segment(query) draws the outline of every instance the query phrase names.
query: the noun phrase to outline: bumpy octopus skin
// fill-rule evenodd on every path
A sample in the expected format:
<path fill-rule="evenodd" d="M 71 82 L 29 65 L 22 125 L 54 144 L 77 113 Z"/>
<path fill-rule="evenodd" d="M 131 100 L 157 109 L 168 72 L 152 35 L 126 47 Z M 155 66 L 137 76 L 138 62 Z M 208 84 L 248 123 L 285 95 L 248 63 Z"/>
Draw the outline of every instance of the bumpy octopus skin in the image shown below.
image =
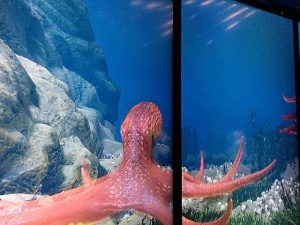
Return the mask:
<path fill-rule="evenodd" d="M 288 121 L 295 121 L 288 127 L 284 128 L 279 131 L 281 133 L 285 133 L 294 136 L 298 135 L 297 134 L 297 115 L 296 111 L 288 115 L 283 115 L 282 118 L 283 120 Z M 296 97 L 288 97 L 284 95 L 283 94 L 283 98 L 286 103 L 296 103 Z"/>
<path fill-rule="evenodd" d="M 202 181 L 204 173 L 204 161 L 202 151 L 200 157 L 200 163 L 201 161 L 200 169 L 197 175 L 194 177 L 189 174 L 185 172 L 182 173 L 182 198 L 204 198 L 211 197 L 231 192 L 244 186 L 248 184 L 252 183 L 266 175 L 272 168 L 275 165 L 276 161 L 275 159 L 270 165 L 259 171 L 240 178 L 234 179 L 234 177 L 238 169 L 244 150 L 244 139 L 242 136 L 240 143 L 239 151 L 233 163 L 231 168 L 225 176 L 216 183 L 206 183 Z M 228 223 L 232 210 L 233 206 L 232 199 L 229 199 L 228 206 L 224 214 L 218 219 L 214 221 L 205 223 L 197 222 L 192 221 L 186 218 L 183 218 L 183 225 L 224 225 Z"/>
<path fill-rule="evenodd" d="M 172 174 L 167 171 L 162 171 L 152 160 L 151 154 L 154 140 L 158 138 L 162 125 L 162 117 L 158 108 L 155 104 L 148 102 L 142 102 L 131 109 L 122 124 L 121 130 L 121 134 L 123 142 L 123 158 L 117 169 L 113 172 L 103 177 L 93 180 L 90 177 L 84 165 L 82 168 L 82 179 L 84 184 L 77 188 L 61 192 L 52 196 L 43 197 L 37 200 L 25 202 L 11 202 L 0 199 L 0 225 L 65 225 L 78 222 L 91 223 L 111 215 L 119 211 L 126 209 L 134 209 L 151 215 L 165 225 L 172 225 L 172 210 L 169 206 L 169 202 L 172 198 Z"/>

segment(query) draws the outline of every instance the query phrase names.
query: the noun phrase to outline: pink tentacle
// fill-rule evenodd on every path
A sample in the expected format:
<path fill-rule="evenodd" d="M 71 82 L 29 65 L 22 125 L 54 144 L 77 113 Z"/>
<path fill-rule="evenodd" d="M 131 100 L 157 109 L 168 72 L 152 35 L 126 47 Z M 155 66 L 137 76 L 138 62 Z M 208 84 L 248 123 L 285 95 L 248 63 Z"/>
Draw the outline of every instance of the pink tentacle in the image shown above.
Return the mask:
<path fill-rule="evenodd" d="M 204 171 L 204 162 L 203 151 L 201 151 L 200 154 L 200 166 L 198 174 L 196 175 L 196 179 L 200 181 L 203 179 Z"/>
<path fill-rule="evenodd" d="M 183 197 L 189 198 L 190 197 L 201 197 L 203 198 L 215 196 L 227 193 L 233 191 L 253 182 L 261 178 L 267 174 L 272 168 L 275 165 L 276 161 L 275 159 L 272 163 L 263 169 L 259 171 L 237 179 L 228 181 L 224 181 L 215 183 L 198 183 L 190 182 L 186 180 L 183 180 Z"/>
<path fill-rule="evenodd" d="M 283 114 L 282 119 L 286 121 L 291 120 L 296 120 L 297 116 L 296 112 L 293 113 L 288 115 L 284 115 Z"/>
<path fill-rule="evenodd" d="M 284 95 L 282 96 L 285 102 L 290 103 L 295 103 L 296 101 L 296 97 L 295 96 L 291 97 L 286 97 L 288 96 Z"/>
<path fill-rule="evenodd" d="M 228 172 L 219 182 L 228 181 L 233 179 L 238 169 L 239 165 L 241 161 L 242 156 L 244 151 L 244 139 L 242 136 L 240 143 L 240 145 L 237 156 L 236 157 L 231 168 Z"/>
<path fill-rule="evenodd" d="M 279 132 L 282 133 L 286 133 L 290 135 L 295 136 L 297 135 L 297 124 L 293 124 L 288 127 L 280 130 Z"/>
<path fill-rule="evenodd" d="M 83 183 L 85 184 L 83 185 L 87 185 L 91 183 L 92 181 L 92 179 L 89 173 L 89 172 L 86 167 L 86 163 L 83 161 L 82 160 L 81 174 Z"/>

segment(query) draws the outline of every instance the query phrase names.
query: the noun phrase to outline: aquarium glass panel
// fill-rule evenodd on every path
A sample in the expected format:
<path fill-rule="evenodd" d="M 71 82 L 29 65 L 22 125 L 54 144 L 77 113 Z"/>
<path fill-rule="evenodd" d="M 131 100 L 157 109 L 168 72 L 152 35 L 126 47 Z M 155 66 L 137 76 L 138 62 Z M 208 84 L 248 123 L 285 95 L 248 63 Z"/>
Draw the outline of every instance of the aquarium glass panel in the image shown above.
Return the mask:
<path fill-rule="evenodd" d="M 236 212 L 250 212 L 254 215 L 270 216 L 275 219 L 276 212 L 285 208 L 293 207 L 295 202 L 299 205 L 298 171 L 297 138 L 295 123 L 295 85 L 293 39 L 293 25 L 291 20 L 234 1 L 224 0 L 182 0 L 182 165 L 193 174 L 199 169 L 200 159 L 200 151 L 203 151 L 205 166 L 203 182 L 213 182 L 219 185 L 218 180 L 227 173 L 239 149 L 245 149 L 235 179 L 260 170 L 270 165 L 268 173 L 262 175 L 258 181 L 252 183 L 233 192 L 233 201 Z M 224 204 L 228 201 L 221 198 L 217 200 L 200 202 L 194 204 L 213 206 L 225 211 Z M 195 209 L 189 213 L 199 215 L 200 220 L 212 220 L 218 216 L 210 216 L 206 217 Z M 235 224 L 264 224 L 250 221 L 242 223 L 235 218 Z M 286 189 L 290 185 L 295 193 L 290 195 Z M 193 206 L 193 201 L 185 204 Z M 264 205 L 262 201 L 272 202 Z M 272 193 L 272 200 L 267 197 Z M 274 160 L 278 160 L 275 164 L 271 164 Z M 284 197 L 286 193 L 290 197 Z M 297 193 L 297 197 L 292 196 Z"/>

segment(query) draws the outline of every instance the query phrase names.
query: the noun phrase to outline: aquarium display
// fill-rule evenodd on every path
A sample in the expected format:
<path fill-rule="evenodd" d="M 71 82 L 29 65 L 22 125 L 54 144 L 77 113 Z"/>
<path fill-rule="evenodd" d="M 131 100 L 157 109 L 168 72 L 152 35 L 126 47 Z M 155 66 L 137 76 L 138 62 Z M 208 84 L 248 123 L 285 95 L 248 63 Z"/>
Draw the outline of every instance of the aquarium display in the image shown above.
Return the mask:
<path fill-rule="evenodd" d="M 172 174 L 170 166 L 172 153 L 171 138 L 172 105 L 171 101 L 172 13 L 172 1 L 149 2 L 137 0 L 125 1 L 53 0 L 49 1 L 37 0 L 1 1 L 0 14 L 0 224 L 13 225 L 126 224 L 159 223 L 172 224 L 172 210 L 168 203 L 172 200 Z"/>
<path fill-rule="evenodd" d="M 183 187 L 183 215 L 189 220 L 204 222 L 220 220 L 222 224 L 287 224 L 288 219 L 293 224 L 298 224 L 300 220 L 297 214 L 299 207 L 299 173 L 297 147 L 296 104 L 293 38 L 293 21 L 231 0 L 182 0 L 182 141 Z"/>
<path fill-rule="evenodd" d="M 154 102 L 161 109 L 163 120 L 163 128 L 156 148 L 154 154 L 155 159 L 162 165 L 167 166 L 171 164 L 172 134 L 172 50 L 173 11 L 172 1 L 168 0 L 160 1 L 143 1 L 139 0 L 123 1 L 114 0 L 110 1 L 102 1 L 84 0 L 90 17 L 96 40 L 101 44 L 106 58 L 109 74 L 120 90 L 120 98 L 118 108 L 118 117 L 115 124 L 115 128 L 120 128 L 123 120 L 126 114 L 134 105 L 144 101 Z M 116 132 L 116 140 L 121 141 L 121 137 L 120 132 Z"/>

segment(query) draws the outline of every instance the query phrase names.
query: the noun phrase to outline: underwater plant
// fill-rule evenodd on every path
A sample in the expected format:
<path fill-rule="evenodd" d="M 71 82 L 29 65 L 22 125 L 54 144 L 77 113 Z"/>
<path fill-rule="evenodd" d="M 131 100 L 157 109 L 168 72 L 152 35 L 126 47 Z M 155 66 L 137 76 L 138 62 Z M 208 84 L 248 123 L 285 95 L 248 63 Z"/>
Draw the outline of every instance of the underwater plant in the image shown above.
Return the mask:
<path fill-rule="evenodd" d="M 43 196 L 37 200 L 22 202 L 13 202 L 5 200 L 0 200 L 0 218 L 1 224 L 12 225 L 66 225 L 70 223 L 77 223 L 81 222 L 88 223 L 94 222 L 125 209 L 134 209 L 151 215 L 166 225 L 172 225 L 172 210 L 169 205 L 169 202 L 172 198 L 172 175 L 170 171 L 161 169 L 153 162 L 151 154 L 154 140 L 158 138 L 162 125 L 162 117 L 159 109 L 155 104 L 148 102 L 142 102 L 131 109 L 122 123 L 121 132 L 123 143 L 123 158 L 117 169 L 102 177 L 95 180 L 91 179 L 85 166 L 82 167 L 82 175 L 83 185 L 74 189 L 69 190 L 50 196 Z"/>
<path fill-rule="evenodd" d="M 235 179 L 234 178 L 240 164 L 244 149 L 244 139 L 242 136 L 240 144 L 239 150 L 231 168 L 227 174 L 222 178 L 218 181 L 214 183 L 204 183 L 202 179 L 204 172 L 204 161 L 202 151 L 200 157 L 201 164 L 200 169 L 198 173 L 195 177 L 185 172 L 182 172 L 182 198 L 206 198 L 215 196 L 227 193 L 233 191 L 253 182 L 261 178 L 267 174 L 272 168 L 275 164 L 277 160 L 273 160 L 273 162 L 263 169 L 257 172 Z M 202 223 L 200 222 L 195 222 L 183 217 L 183 224 L 186 225 L 222 225 L 227 224 L 230 218 L 233 206 L 233 202 L 230 197 L 227 208 L 224 214 L 218 219 L 211 222 Z"/>
<path fill-rule="evenodd" d="M 264 126 L 253 129 L 247 136 L 247 155 L 248 155 L 246 164 L 250 164 L 252 168 L 258 170 L 264 168 L 264 165 L 271 163 L 270 155 L 276 159 L 281 159 L 277 161 L 276 169 L 268 176 L 274 179 L 278 179 L 282 177 L 281 175 L 286 169 L 288 164 L 292 164 L 295 160 L 295 156 L 297 153 L 297 139 L 294 138 L 294 136 L 287 135 L 283 135 L 277 131 L 280 129 L 277 127 L 273 127 L 269 124 Z"/>
<path fill-rule="evenodd" d="M 300 202 L 298 202 L 290 208 L 289 209 L 285 209 L 276 213 L 270 218 L 268 220 L 263 218 L 263 216 L 259 215 L 256 213 L 246 213 L 242 215 L 235 215 L 231 217 L 227 225 L 239 225 L 243 224 L 252 225 L 273 225 L 284 224 L 295 225 L 300 223 L 300 216 L 299 212 L 300 208 Z M 196 213 L 191 210 L 186 214 L 189 214 L 195 220 L 201 220 L 206 219 L 213 220 L 217 219 L 220 215 L 220 212 L 205 209 L 203 213 Z"/>

